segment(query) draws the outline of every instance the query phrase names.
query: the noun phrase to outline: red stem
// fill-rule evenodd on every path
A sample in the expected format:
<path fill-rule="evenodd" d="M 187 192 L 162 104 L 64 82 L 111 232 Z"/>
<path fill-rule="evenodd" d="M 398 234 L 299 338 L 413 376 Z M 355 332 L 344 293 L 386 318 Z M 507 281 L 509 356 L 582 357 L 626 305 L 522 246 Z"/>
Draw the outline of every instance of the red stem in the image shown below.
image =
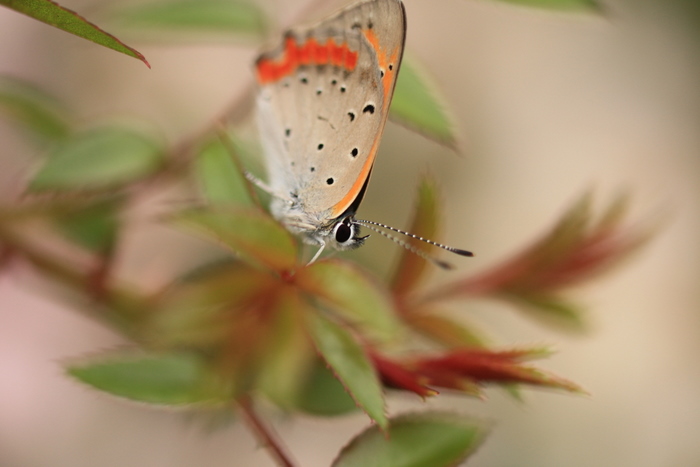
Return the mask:
<path fill-rule="evenodd" d="M 265 447 L 280 466 L 285 467 L 295 467 L 295 463 L 291 460 L 284 447 L 279 440 L 277 435 L 271 427 L 267 426 L 254 410 L 251 399 L 247 395 L 238 400 L 239 407 L 248 425 L 260 443 Z"/>

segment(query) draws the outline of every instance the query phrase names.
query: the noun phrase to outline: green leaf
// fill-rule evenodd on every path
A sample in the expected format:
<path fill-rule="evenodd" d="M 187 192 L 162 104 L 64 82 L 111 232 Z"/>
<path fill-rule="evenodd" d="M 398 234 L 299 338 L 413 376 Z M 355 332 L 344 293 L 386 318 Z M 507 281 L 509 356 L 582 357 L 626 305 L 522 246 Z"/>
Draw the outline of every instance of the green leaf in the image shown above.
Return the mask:
<path fill-rule="evenodd" d="M 509 384 L 505 383 L 501 385 L 501 389 L 508 395 L 518 402 L 523 402 L 524 400 L 521 389 L 521 386 L 517 384 Z"/>
<path fill-rule="evenodd" d="M 430 311 L 422 311 L 406 313 L 404 317 L 408 324 L 418 332 L 445 347 L 450 348 L 477 347 L 486 347 L 485 340 L 474 330 L 464 323 Z"/>
<path fill-rule="evenodd" d="M 277 301 L 276 309 L 271 311 L 269 315 L 272 321 L 268 327 L 269 333 L 265 338 L 266 344 L 263 357 L 259 364 L 258 386 L 264 394 L 272 400 L 277 406 L 287 409 L 293 409 L 299 406 L 299 401 L 305 398 L 306 382 L 315 362 L 318 358 L 308 335 L 303 314 L 312 311 L 309 304 L 303 300 L 296 289 L 290 288 L 281 294 L 281 299 Z"/>
<path fill-rule="evenodd" d="M 584 318 L 584 311 L 582 307 L 554 295 L 539 295 L 525 291 L 520 292 L 511 292 L 500 295 L 510 302 L 519 307 L 530 316 L 537 318 L 550 325 L 561 326 L 573 331 L 583 331 L 586 327 L 586 322 Z"/>
<path fill-rule="evenodd" d="M 385 412 L 385 406 L 381 384 L 378 376 L 371 362 L 362 348 L 348 331 L 341 326 L 318 314 L 309 314 L 309 326 L 312 338 L 319 352 L 348 391 L 355 401 L 380 428 L 386 428 L 388 422 Z"/>
<path fill-rule="evenodd" d="M 94 362 L 68 366 L 67 372 L 76 379 L 95 388 L 113 395 L 141 402 L 163 405 L 181 405 L 206 402 L 215 402 L 215 398 L 205 390 L 203 384 L 204 368 L 199 360 L 191 354 L 165 354 L 161 355 L 136 353 L 106 357 Z"/>
<path fill-rule="evenodd" d="M 151 345 L 167 348 L 175 346 L 208 350 L 219 348 L 231 340 L 232 330 L 235 325 L 237 314 L 243 309 L 250 306 L 252 300 L 270 287 L 271 276 L 265 272 L 255 269 L 240 261 L 230 261 L 224 264 L 212 265 L 192 277 L 179 280 L 168 286 L 153 305 L 153 310 L 148 316 L 150 334 L 145 337 Z"/>
<path fill-rule="evenodd" d="M 150 68 L 149 63 L 141 53 L 123 43 L 118 39 L 69 9 L 65 8 L 50 0 L 0 0 L 0 4 L 40 21 L 75 35 L 125 54 L 140 60 Z"/>
<path fill-rule="evenodd" d="M 135 181 L 158 170 L 163 163 L 163 150 L 155 141 L 141 132 L 115 126 L 98 128 L 73 136 L 55 148 L 30 184 L 30 189 L 36 191 L 53 190 L 107 189 Z"/>
<path fill-rule="evenodd" d="M 572 207 L 568 209 L 550 232 L 550 233 L 538 242 L 529 254 L 531 258 L 537 261 L 538 267 L 542 268 L 550 264 L 555 264 L 561 261 L 561 258 L 566 257 L 576 245 L 581 244 L 586 237 L 588 228 L 591 222 L 592 216 L 592 197 L 589 192 L 574 203 Z"/>
<path fill-rule="evenodd" d="M 133 5 L 114 12 L 114 17 L 120 24 L 133 30 L 137 30 L 150 34 L 154 32 L 172 32 L 180 34 L 184 32 L 205 33 L 222 33 L 233 35 L 256 38 L 263 38 L 266 32 L 266 16 L 259 6 L 251 2 L 242 0 L 167 0 Z"/>
<path fill-rule="evenodd" d="M 233 204 L 245 206 L 254 206 L 258 204 L 253 199 L 254 194 L 249 187 L 249 183 L 236 163 L 234 156 L 229 153 L 229 148 L 225 147 L 219 139 L 208 144 L 202 149 L 196 162 L 196 169 L 199 177 L 202 190 L 207 199 L 213 204 Z"/>
<path fill-rule="evenodd" d="M 289 270 L 295 267 L 296 263 L 297 250 L 296 241 L 289 232 L 267 214 L 257 209 L 249 208 L 210 208 L 184 211 L 172 216 L 172 220 L 177 224 L 193 229 L 207 239 L 222 243 L 247 262 L 280 272 Z"/>
<path fill-rule="evenodd" d="M 448 467 L 460 464 L 476 450 L 488 433 L 488 428 L 482 423 L 469 418 L 449 413 L 429 412 L 417 414 L 408 414 L 393 418 L 390 422 L 388 437 L 376 427 L 371 427 L 357 437 L 343 449 L 333 464 L 334 467 Z"/>
<path fill-rule="evenodd" d="M 414 216 L 408 231 L 419 237 L 436 240 L 439 228 L 441 210 L 438 201 L 437 187 L 432 177 L 424 176 L 418 187 L 418 198 L 414 212 Z M 398 295 L 407 295 L 414 292 L 428 270 L 428 265 L 426 260 L 406 248 L 402 253 L 391 282 L 394 293 Z M 429 254 L 437 249 L 413 237 L 408 237 L 407 243 L 413 247 Z"/>
<path fill-rule="evenodd" d="M 57 225 L 66 237 L 93 252 L 100 254 L 106 254 L 111 251 L 115 243 L 119 226 L 118 211 L 119 203 L 111 201 L 97 203 L 82 209 L 59 214 L 56 218 Z"/>
<path fill-rule="evenodd" d="M 595 0 L 500 0 L 500 1 L 513 4 L 531 7 L 535 7 L 559 10 L 579 10 L 602 11 L 602 6 L 599 1 Z"/>
<path fill-rule="evenodd" d="M 410 56 L 403 59 L 390 109 L 390 115 L 391 119 L 438 142 L 454 149 L 457 144 L 453 131 L 453 126 L 450 118 L 445 110 L 445 106 L 437 96 L 435 86 L 431 85 L 415 60 Z"/>
<path fill-rule="evenodd" d="M 378 285 L 378 281 L 373 281 L 362 273 L 360 269 L 350 263 L 332 259 L 320 261 L 298 271 L 296 277 L 296 284 L 320 298 L 327 304 L 331 306 L 334 312 L 350 323 L 361 328 L 363 333 L 381 341 L 390 341 L 395 339 L 401 328 L 392 301 Z"/>
<path fill-rule="evenodd" d="M 617 228 L 621 224 L 629 210 L 630 200 L 630 195 L 626 192 L 620 192 L 613 200 L 607 208 L 601 215 L 596 227 L 595 230 L 600 231 L 612 230 Z"/>
<path fill-rule="evenodd" d="M 17 123 L 30 134 L 43 142 L 54 142 L 67 136 L 70 130 L 68 112 L 56 99 L 28 82 L 6 76 L 2 76 L 0 80 L 0 111 L 4 112 L 8 117 Z"/>
<path fill-rule="evenodd" d="M 343 385 L 333 374 L 323 361 L 315 364 L 303 390 L 300 395 L 300 399 L 297 408 L 309 414 L 321 416 L 334 416 L 343 414 L 357 410 L 357 406 L 354 400 L 350 396 Z"/>

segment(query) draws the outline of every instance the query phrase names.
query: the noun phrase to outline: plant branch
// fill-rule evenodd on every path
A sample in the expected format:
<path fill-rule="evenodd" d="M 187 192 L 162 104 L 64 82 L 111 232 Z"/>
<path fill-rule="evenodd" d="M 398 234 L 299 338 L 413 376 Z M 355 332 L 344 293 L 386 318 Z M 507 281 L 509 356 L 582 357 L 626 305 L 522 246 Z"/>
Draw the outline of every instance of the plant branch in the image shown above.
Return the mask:
<path fill-rule="evenodd" d="M 123 287 L 117 287 L 109 283 L 107 276 L 96 278 L 105 266 L 99 264 L 97 269 L 90 265 L 82 266 L 61 258 L 33 245 L 23 237 L 0 226 L 0 244 L 3 250 L 14 257 L 20 258 L 30 264 L 48 278 L 100 306 L 86 307 L 81 307 L 89 317 L 105 321 L 125 332 L 128 337 L 135 338 L 134 330 L 141 320 L 147 299 L 140 294 Z M 94 288 L 98 284 L 99 291 Z"/>
<path fill-rule="evenodd" d="M 251 397 L 244 396 L 238 400 L 238 404 L 246 422 L 260 443 L 265 447 L 280 466 L 285 467 L 295 467 L 295 463 L 291 459 L 282 445 L 273 429 L 266 425 L 262 419 L 258 416 L 253 407 Z"/>

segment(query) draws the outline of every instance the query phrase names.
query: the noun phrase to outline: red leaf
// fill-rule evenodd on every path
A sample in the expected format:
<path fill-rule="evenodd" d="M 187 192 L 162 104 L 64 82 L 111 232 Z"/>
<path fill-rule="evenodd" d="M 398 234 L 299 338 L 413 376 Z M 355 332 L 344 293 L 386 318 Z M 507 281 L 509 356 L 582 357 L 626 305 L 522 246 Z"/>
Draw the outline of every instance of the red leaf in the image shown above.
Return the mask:
<path fill-rule="evenodd" d="M 478 383 L 494 382 L 503 383 L 522 383 L 540 386 L 553 387 L 575 392 L 582 392 L 581 388 L 573 383 L 541 371 L 533 367 L 521 365 L 521 360 L 543 354 L 541 350 L 514 350 L 498 352 L 478 349 L 469 349 L 465 350 L 458 350 L 438 357 L 416 360 L 415 365 L 417 369 L 433 378 L 443 378 L 447 375 L 452 375 L 472 380 Z"/>
<path fill-rule="evenodd" d="M 583 392 L 579 386 L 571 382 L 547 373 L 530 366 L 522 365 L 521 361 L 549 354 L 545 349 L 518 349 L 498 352 L 481 349 L 459 349 L 442 355 L 399 360 L 380 355 L 375 352 L 371 353 L 371 357 L 383 381 L 387 386 L 413 392 L 423 397 L 438 394 L 429 386 L 434 386 L 458 390 L 476 396 L 481 396 L 481 386 L 487 383 L 497 383 L 502 385 L 525 384 L 562 389 L 573 392 Z"/>
<path fill-rule="evenodd" d="M 422 397 L 437 395 L 438 392 L 421 383 L 420 379 L 425 379 L 421 375 L 401 364 L 373 353 L 370 356 L 385 385 L 395 388 L 407 390 L 415 393 Z"/>
<path fill-rule="evenodd" d="M 597 220 L 593 220 L 590 211 L 590 197 L 584 197 L 572 208 L 548 234 L 514 257 L 479 275 L 456 281 L 441 287 L 425 296 L 427 300 L 438 300 L 479 296 L 528 296 L 549 297 L 566 287 L 578 284 L 595 276 L 618 264 L 645 243 L 651 236 L 648 230 L 635 230 L 621 226 L 624 203 L 619 199 Z"/>

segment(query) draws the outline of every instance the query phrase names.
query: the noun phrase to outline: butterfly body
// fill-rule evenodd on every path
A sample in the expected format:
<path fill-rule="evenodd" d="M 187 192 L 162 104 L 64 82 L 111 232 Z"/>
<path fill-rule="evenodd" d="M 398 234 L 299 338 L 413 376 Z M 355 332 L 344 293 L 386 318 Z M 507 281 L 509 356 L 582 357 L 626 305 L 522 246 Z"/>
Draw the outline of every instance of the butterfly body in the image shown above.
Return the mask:
<path fill-rule="evenodd" d="M 400 0 L 363 0 L 314 25 L 295 28 L 287 32 L 279 46 L 261 55 L 256 62 L 256 72 L 259 88 L 256 102 L 258 123 L 264 148 L 269 190 L 272 194 L 271 211 L 290 231 L 300 236 L 306 243 L 343 249 L 353 248 L 362 244 L 364 237 L 359 236 L 359 225 L 354 222 L 354 215 L 365 193 L 387 116 L 402 57 L 405 35 L 405 13 Z"/>

